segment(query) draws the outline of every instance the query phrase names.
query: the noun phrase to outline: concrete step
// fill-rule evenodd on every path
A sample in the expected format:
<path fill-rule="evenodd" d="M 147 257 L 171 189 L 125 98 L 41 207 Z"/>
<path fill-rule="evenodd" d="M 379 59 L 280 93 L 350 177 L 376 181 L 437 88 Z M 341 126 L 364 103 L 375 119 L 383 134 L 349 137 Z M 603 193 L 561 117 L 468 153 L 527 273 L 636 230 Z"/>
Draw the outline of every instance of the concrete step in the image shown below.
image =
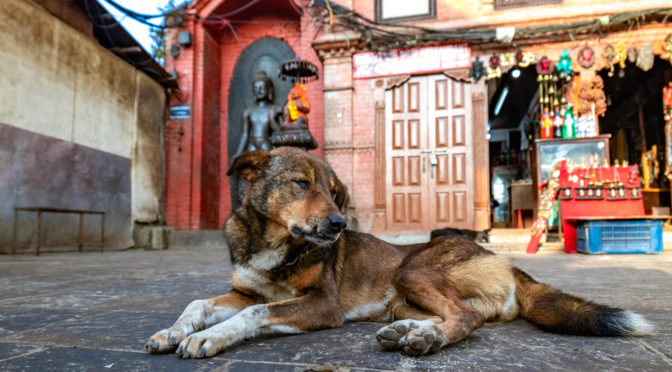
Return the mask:
<path fill-rule="evenodd" d="M 204 250 L 209 251 L 224 250 L 228 250 L 222 230 L 211 230 L 189 231 L 171 230 L 170 235 L 170 240 L 169 249 L 180 250 Z"/>

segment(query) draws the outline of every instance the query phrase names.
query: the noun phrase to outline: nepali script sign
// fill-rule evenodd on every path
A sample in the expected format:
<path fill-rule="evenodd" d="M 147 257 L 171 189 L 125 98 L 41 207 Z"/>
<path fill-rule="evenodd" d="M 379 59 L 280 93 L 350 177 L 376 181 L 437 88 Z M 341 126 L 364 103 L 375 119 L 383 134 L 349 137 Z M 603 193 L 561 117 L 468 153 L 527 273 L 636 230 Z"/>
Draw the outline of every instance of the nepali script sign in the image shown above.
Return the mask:
<path fill-rule="evenodd" d="M 465 42 L 434 46 L 395 50 L 388 52 L 379 52 L 359 53 L 353 55 L 353 78 L 357 79 L 410 74 L 425 73 L 457 69 L 471 68 L 471 53 L 469 44 Z"/>

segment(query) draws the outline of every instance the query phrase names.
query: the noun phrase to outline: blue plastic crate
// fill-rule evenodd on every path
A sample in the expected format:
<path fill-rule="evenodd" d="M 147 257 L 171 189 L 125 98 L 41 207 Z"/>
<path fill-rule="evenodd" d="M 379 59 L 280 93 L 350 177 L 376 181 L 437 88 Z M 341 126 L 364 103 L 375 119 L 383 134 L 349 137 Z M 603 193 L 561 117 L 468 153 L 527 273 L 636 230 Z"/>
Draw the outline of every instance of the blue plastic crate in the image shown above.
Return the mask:
<path fill-rule="evenodd" d="M 663 252 L 662 226 L 663 220 L 630 220 L 628 221 L 588 221 L 580 225 L 577 229 L 577 251 L 582 253 L 595 254 L 658 254 Z"/>

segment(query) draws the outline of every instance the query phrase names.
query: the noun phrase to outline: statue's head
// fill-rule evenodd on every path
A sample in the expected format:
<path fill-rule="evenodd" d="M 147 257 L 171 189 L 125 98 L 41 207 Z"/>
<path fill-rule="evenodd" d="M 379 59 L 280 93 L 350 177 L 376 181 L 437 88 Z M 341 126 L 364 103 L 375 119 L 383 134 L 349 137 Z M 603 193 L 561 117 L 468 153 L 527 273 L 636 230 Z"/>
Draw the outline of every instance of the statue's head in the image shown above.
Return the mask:
<path fill-rule="evenodd" d="M 273 82 L 264 71 L 259 71 L 255 76 L 252 81 L 252 87 L 253 95 L 256 101 L 264 101 L 273 102 Z"/>

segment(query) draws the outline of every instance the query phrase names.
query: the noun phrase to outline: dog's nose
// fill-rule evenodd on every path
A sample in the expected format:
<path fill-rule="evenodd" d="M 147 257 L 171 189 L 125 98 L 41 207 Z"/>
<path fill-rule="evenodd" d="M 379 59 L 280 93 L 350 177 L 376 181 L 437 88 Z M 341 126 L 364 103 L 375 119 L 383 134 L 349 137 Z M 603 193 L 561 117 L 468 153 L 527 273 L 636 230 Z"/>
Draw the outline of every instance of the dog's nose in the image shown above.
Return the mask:
<path fill-rule="evenodd" d="M 330 230 L 334 232 L 338 232 L 344 229 L 346 225 L 346 222 L 343 217 L 335 214 L 333 214 L 328 216 L 329 228 Z"/>

